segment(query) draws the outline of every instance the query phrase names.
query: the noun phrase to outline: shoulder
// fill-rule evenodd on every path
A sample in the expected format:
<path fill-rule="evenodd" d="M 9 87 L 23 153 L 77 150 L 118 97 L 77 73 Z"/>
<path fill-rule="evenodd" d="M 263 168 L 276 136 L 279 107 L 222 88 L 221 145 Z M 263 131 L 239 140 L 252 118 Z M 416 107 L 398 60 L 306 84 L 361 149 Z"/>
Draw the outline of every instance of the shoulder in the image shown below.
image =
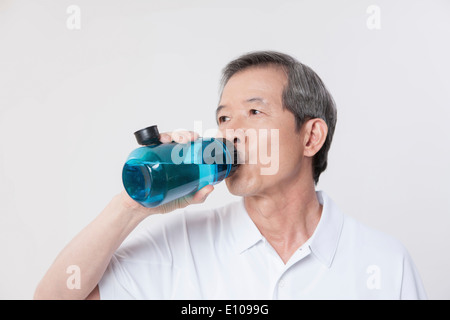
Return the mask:
<path fill-rule="evenodd" d="M 321 191 L 317 193 L 319 202 L 323 204 L 323 211 L 321 220 L 318 226 L 318 236 L 322 239 L 317 239 L 324 246 L 326 245 L 325 240 L 329 241 L 334 240 L 337 245 L 337 253 L 341 256 L 347 259 L 355 259 L 356 261 L 367 260 L 377 260 L 403 257 L 406 253 L 405 247 L 396 238 L 381 231 L 371 227 L 342 212 L 336 203 L 324 192 Z"/>
<path fill-rule="evenodd" d="M 208 235 L 216 237 L 220 235 L 220 231 L 227 230 L 232 227 L 233 222 L 238 212 L 240 212 L 241 206 L 241 201 L 239 200 L 213 208 L 199 210 L 195 208 L 190 208 L 189 210 L 185 210 L 182 214 L 186 229 L 190 234 L 204 237 Z"/>
<path fill-rule="evenodd" d="M 239 204 L 235 202 L 215 208 L 207 209 L 199 209 L 195 207 L 177 210 L 166 214 L 157 214 L 150 216 L 139 224 L 121 245 L 119 249 L 116 253 L 117 259 L 147 261 L 151 256 L 153 261 L 159 261 L 159 263 L 171 264 L 176 256 L 184 256 L 185 250 L 191 250 L 196 247 L 203 248 L 209 244 L 213 244 L 221 239 L 231 227 L 234 213 Z"/>
<path fill-rule="evenodd" d="M 374 258 L 395 259 L 402 259 L 408 255 L 408 253 L 404 245 L 397 238 L 382 231 L 369 226 L 351 217 L 345 214 L 342 233 L 342 240 L 352 247 L 355 251 L 364 256 L 370 255 Z"/>
<path fill-rule="evenodd" d="M 198 240 L 204 242 L 209 237 L 215 237 L 219 235 L 219 231 L 230 227 L 233 222 L 233 218 L 239 210 L 240 202 L 235 201 L 218 207 L 202 209 L 194 206 L 174 211 L 170 213 L 151 216 L 144 221 L 136 233 L 141 238 L 152 238 L 153 242 L 159 242 L 163 241 L 172 244 L 187 240 L 191 241 Z"/>
<path fill-rule="evenodd" d="M 378 297 L 400 299 L 426 299 L 426 293 L 424 288 L 418 271 L 408 251 L 401 241 L 394 237 L 381 231 L 368 226 L 346 215 L 344 221 L 340 246 L 345 254 L 347 261 L 352 261 L 354 267 L 366 280 L 365 284 L 368 291 L 363 290 L 368 297 Z"/>
<path fill-rule="evenodd" d="M 225 219 L 231 215 L 234 210 L 238 205 L 238 201 L 237 201 L 213 208 L 204 208 L 193 206 L 173 211 L 169 213 L 152 215 L 142 222 L 139 228 L 149 232 L 154 232 L 161 229 L 162 227 L 172 229 L 185 228 L 187 224 L 194 226 L 199 223 L 203 225 L 211 225 L 215 223 L 219 220 Z"/>

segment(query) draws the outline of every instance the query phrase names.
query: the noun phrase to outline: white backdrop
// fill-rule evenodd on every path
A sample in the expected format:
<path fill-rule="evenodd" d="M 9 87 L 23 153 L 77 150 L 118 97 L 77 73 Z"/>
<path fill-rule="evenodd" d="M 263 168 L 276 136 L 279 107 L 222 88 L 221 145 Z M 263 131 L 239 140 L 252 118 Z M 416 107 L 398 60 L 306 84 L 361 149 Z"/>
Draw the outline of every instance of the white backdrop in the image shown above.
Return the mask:
<path fill-rule="evenodd" d="M 227 62 L 245 52 L 269 49 L 291 54 L 316 71 L 334 96 L 338 109 L 338 120 L 327 171 L 322 174 L 318 189 L 325 190 L 346 213 L 401 240 L 408 249 L 420 272 L 430 299 L 450 299 L 449 259 L 450 196 L 448 182 L 450 178 L 450 135 L 448 131 L 450 118 L 450 1 L 383 1 L 379 0 L 329 1 L 259 1 L 71 0 L 0 0 L 0 299 L 31 299 L 36 285 L 58 253 L 71 238 L 97 215 L 113 196 L 121 190 L 121 168 L 129 152 L 136 147 L 133 132 L 149 125 L 158 124 L 161 132 L 180 128 L 193 129 L 195 121 L 202 121 L 204 130 L 215 127 L 214 112 L 217 105 L 220 71 Z M 212 207 L 234 199 L 221 183 L 203 206 Z"/>

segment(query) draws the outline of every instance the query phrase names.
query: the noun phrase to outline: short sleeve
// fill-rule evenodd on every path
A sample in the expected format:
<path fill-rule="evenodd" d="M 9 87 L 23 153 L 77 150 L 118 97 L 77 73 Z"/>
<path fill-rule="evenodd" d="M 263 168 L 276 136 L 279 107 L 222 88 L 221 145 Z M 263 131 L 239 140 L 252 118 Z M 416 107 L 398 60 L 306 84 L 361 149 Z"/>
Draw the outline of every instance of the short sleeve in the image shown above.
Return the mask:
<path fill-rule="evenodd" d="M 177 280 L 179 277 L 179 270 L 174 266 L 172 258 L 172 252 L 167 233 L 167 229 L 174 228 L 175 225 L 180 223 L 179 215 L 168 215 L 163 217 L 161 216 L 149 217 L 134 230 L 113 255 L 99 283 L 100 299 L 108 300 L 109 299 L 170 299 Z"/>
<path fill-rule="evenodd" d="M 402 283 L 401 290 L 400 299 L 405 300 L 423 300 L 428 299 L 421 279 L 417 269 L 413 261 L 407 251 L 405 253 L 403 261 L 403 266 Z"/>
<path fill-rule="evenodd" d="M 175 281 L 179 278 L 177 269 L 171 265 L 166 265 L 159 263 L 152 264 L 141 261 L 132 261 L 120 259 L 115 255 L 111 260 L 99 284 L 100 299 L 105 300 L 126 300 L 135 299 L 139 300 L 160 299 L 171 299 L 172 290 L 176 285 Z"/>

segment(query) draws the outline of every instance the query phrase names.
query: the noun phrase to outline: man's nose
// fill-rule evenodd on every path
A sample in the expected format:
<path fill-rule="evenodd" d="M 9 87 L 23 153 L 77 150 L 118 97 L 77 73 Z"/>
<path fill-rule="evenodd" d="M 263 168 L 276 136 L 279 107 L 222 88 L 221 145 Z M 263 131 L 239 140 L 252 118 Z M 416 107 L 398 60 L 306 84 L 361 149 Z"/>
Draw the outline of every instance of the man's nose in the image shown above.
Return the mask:
<path fill-rule="evenodd" d="M 233 119 L 231 124 L 226 127 L 224 134 L 225 134 L 225 138 L 234 143 L 235 148 L 237 148 L 241 147 L 245 145 L 247 141 L 246 132 L 248 128 L 247 127 L 243 121 L 239 119 Z"/>
<path fill-rule="evenodd" d="M 235 118 L 227 124 L 226 128 L 222 129 L 222 133 L 227 140 L 233 142 L 235 150 L 236 150 L 238 155 L 238 160 L 237 158 L 238 163 L 245 163 L 247 157 L 248 151 L 248 139 L 247 132 L 249 128 L 243 119 Z"/>

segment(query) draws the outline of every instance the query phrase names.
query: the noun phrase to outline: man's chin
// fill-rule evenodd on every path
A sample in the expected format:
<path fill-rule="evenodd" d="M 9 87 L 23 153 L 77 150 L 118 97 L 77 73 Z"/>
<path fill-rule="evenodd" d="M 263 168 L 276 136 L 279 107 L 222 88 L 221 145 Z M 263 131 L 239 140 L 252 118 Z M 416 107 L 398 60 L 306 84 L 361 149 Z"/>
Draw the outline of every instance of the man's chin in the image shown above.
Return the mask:
<path fill-rule="evenodd" d="M 231 194 L 237 196 L 247 196 L 254 193 L 254 181 L 255 180 L 250 177 L 245 177 L 247 176 L 243 172 L 239 172 L 239 168 L 233 175 L 228 178 L 225 179 L 225 182 L 228 189 Z"/>

